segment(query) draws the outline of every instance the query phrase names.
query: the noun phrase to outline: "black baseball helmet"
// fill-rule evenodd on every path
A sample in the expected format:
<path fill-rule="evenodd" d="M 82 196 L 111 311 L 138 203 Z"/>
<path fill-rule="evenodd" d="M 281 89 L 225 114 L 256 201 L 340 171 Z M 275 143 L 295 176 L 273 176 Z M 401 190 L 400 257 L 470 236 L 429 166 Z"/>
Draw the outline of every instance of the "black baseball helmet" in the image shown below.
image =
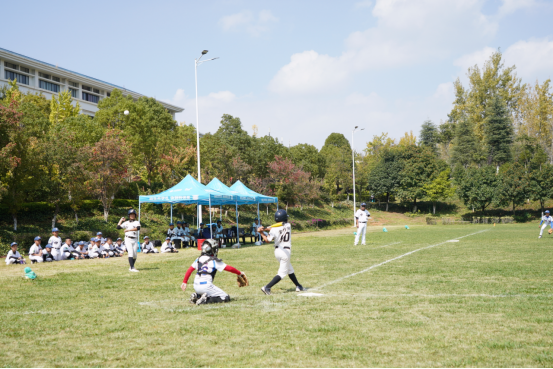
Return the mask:
<path fill-rule="evenodd" d="M 278 222 L 283 222 L 288 220 L 288 216 L 286 210 L 282 209 L 279 209 L 275 214 L 275 221 Z"/>
<path fill-rule="evenodd" d="M 206 239 L 202 245 L 202 251 L 201 255 L 205 255 L 217 257 L 219 248 L 218 243 L 216 240 L 212 239 Z"/>
<path fill-rule="evenodd" d="M 129 217 L 131 214 L 135 214 L 136 217 L 137 213 L 136 210 L 132 209 L 131 208 L 128 212 Z"/>

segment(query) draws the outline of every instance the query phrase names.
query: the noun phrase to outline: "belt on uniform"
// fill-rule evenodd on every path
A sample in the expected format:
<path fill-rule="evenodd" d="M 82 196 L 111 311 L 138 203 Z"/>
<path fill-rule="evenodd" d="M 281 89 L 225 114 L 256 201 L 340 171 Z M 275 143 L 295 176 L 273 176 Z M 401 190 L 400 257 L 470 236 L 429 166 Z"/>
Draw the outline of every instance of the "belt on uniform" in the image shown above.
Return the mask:
<path fill-rule="evenodd" d="M 283 247 L 283 249 L 287 249 L 290 250 L 290 247 Z M 277 246 L 275 246 L 275 249 L 280 248 Z"/>
<path fill-rule="evenodd" d="M 205 282 L 201 282 L 199 283 L 200 285 L 207 284 L 207 281 L 203 281 Z"/>
<path fill-rule="evenodd" d="M 361 223 L 368 223 L 366 222 L 358 222 Z"/>
<path fill-rule="evenodd" d="M 129 236 L 125 236 L 126 238 L 135 239 L 136 237 Z"/>

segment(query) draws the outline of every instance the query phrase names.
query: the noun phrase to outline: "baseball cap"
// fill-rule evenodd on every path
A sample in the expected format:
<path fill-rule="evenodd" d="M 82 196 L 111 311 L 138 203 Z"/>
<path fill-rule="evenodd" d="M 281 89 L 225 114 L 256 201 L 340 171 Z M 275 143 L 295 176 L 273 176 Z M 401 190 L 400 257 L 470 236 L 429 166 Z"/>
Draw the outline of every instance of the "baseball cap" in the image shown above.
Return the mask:
<path fill-rule="evenodd" d="M 364 203 L 361 203 L 361 206 L 366 206 L 366 203 L 362 202 Z"/>
<path fill-rule="evenodd" d="M 172 222 L 168 224 L 170 225 L 168 226 L 174 226 L 174 223 Z M 177 221 L 177 223 L 178 223 L 178 222 Z"/>
<path fill-rule="evenodd" d="M 52 248 L 52 246 L 49 242 L 45 247 L 46 248 Z"/>
<path fill-rule="evenodd" d="M 171 238 L 170 237 L 166 237 L 166 240 L 170 240 Z"/>
<path fill-rule="evenodd" d="M 17 242 L 12 242 L 10 247 L 15 245 L 19 245 L 18 244 Z"/>
<path fill-rule="evenodd" d="M 117 238 L 116 242 L 117 241 L 122 240 L 122 238 Z"/>
<path fill-rule="evenodd" d="M 550 211 L 548 210 L 546 210 L 545 213 L 550 213 Z"/>
<path fill-rule="evenodd" d="M 100 235 L 102 235 L 102 232 L 97 232 L 97 236 Z"/>
<path fill-rule="evenodd" d="M 59 229 L 55 227 L 52 229 L 52 232 L 59 232 Z"/>
<path fill-rule="evenodd" d="M 41 238 L 42 237 L 38 236 L 34 238 L 34 241 L 41 240 Z"/>
<path fill-rule="evenodd" d="M 149 236 L 144 236 L 144 239 L 149 239 Z"/>

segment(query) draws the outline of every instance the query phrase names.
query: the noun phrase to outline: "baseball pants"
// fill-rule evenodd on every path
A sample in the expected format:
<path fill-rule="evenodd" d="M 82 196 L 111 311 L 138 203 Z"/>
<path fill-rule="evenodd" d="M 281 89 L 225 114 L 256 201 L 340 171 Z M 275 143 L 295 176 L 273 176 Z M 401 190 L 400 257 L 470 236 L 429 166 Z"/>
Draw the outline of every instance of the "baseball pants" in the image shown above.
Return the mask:
<path fill-rule="evenodd" d="M 214 285 L 213 284 L 212 282 L 208 281 L 196 281 L 195 279 L 194 284 L 194 289 L 197 294 L 202 295 L 206 293 L 208 297 L 220 297 L 221 299 L 225 299 L 228 294 L 218 287 Z"/>
<path fill-rule="evenodd" d="M 39 263 L 42 263 L 43 261 L 43 257 L 41 256 L 29 256 L 29 257 L 31 261 L 35 261 Z"/>
<path fill-rule="evenodd" d="M 128 254 L 128 258 L 132 257 L 133 259 L 137 259 L 138 249 L 138 244 L 137 239 L 134 239 L 127 237 L 125 239 L 125 244 Z"/>
<path fill-rule="evenodd" d="M 52 250 L 52 256 L 54 257 L 55 261 L 59 261 L 62 260 L 62 254 L 59 248 L 58 249 L 54 248 Z"/>
<path fill-rule="evenodd" d="M 10 259 L 6 260 L 6 265 L 17 264 L 19 263 L 19 261 L 15 259 L 9 258 Z"/>
<path fill-rule="evenodd" d="M 542 236 L 543 234 L 544 229 L 549 225 L 546 223 L 544 223 L 541 228 L 540 233 L 539 235 Z"/>
<path fill-rule="evenodd" d="M 275 248 L 275 258 L 279 261 L 280 265 L 277 275 L 283 279 L 290 274 L 295 273 L 290 260 L 291 258 L 291 250 L 285 249 Z"/>
<path fill-rule="evenodd" d="M 365 240 L 366 232 L 366 228 L 367 224 L 365 223 L 359 223 L 359 228 L 358 226 L 357 233 L 355 239 L 354 245 L 358 245 L 359 240 L 361 233 L 362 235 L 362 243 L 364 246 L 366 242 Z"/>

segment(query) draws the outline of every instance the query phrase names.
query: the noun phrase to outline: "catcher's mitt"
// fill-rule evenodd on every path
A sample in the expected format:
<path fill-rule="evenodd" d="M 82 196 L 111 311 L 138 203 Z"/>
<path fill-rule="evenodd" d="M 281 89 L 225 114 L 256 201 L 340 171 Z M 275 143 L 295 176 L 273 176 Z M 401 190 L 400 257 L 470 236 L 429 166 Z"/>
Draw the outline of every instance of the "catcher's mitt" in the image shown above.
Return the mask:
<path fill-rule="evenodd" d="M 552 234 L 553 233 L 553 229 L 550 228 L 548 231 L 549 234 Z"/>
<path fill-rule="evenodd" d="M 249 286 L 249 282 L 246 275 L 243 272 L 242 274 L 237 276 L 237 280 L 238 286 L 239 287 Z"/>

